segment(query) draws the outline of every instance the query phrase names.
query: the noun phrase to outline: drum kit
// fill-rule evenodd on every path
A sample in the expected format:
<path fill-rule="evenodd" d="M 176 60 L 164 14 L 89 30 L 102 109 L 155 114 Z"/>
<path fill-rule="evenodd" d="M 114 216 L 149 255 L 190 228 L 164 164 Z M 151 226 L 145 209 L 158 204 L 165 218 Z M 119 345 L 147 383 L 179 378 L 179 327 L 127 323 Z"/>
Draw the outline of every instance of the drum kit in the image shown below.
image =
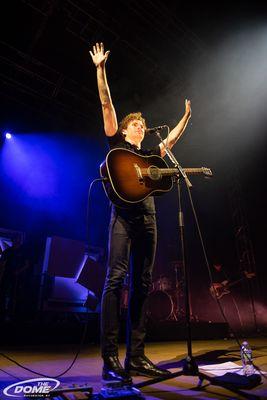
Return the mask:
<path fill-rule="evenodd" d="M 183 292 L 182 285 L 184 280 L 175 278 L 174 281 L 166 276 L 160 275 L 152 284 L 149 293 L 147 301 L 146 314 L 149 319 L 154 322 L 171 321 L 177 321 L 184 317 L 183 300 Z M 127 313 L 129 295 L 129 276 L 127 275 L 122 289 L 121 304 L 120 306 L 122 315 Z M 177 268 L 176 264 L 174 268 Z"/>
<path fill-rule="evenodd" d="M 179 300 L 181 296 L 181 290 L 178 285 L 178 287 L 174 287 L 172 280 L 165 276 L 160 276 L 152 285 L 151 290 L 148 297 L 147 306 L 147 316 L 153 321 L 166 321 L 170 320 L 177 321 L 179 316 L 182 312 L 179 306 L 180 302 Z"/>

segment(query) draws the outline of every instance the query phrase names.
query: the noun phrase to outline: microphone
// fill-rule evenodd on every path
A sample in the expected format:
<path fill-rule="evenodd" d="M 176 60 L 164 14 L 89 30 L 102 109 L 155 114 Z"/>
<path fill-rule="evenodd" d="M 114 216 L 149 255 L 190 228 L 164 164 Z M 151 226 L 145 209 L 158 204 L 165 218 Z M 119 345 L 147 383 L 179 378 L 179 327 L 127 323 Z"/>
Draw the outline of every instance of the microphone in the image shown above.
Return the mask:
<path fill-rule="evenodd" d="M 167 125 L 161 125 L 163 126 L 159 126 L 151 128 L 146 129 L 145 133 L 148 134 L 152 134 L 158 132 L 156 131 L 160 131 L 167 127 Z"/>

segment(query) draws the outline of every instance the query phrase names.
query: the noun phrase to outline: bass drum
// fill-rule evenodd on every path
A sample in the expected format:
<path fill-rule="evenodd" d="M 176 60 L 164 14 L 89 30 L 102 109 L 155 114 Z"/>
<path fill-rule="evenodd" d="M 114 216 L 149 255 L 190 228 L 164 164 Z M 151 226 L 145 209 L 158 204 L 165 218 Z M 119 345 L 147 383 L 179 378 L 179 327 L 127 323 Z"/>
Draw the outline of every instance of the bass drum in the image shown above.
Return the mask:
<path fill-rule="evenodd" d="M 156 321 L 165 321 L 171 319 L 174 313 L 174 305 L 171 296 L 165 291 L 159 290 L 155 290 L 150 293 L 148 297 L 147 304 L 147 315 L 151 320 Z"/>

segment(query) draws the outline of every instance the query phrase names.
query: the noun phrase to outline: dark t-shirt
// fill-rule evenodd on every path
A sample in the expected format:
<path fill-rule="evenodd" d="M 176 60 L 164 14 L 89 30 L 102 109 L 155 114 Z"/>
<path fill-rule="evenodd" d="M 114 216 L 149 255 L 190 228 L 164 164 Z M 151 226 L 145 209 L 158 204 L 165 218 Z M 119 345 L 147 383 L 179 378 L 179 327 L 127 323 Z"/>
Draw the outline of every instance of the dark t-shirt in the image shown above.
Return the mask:
<path fill-rule="evenodd" d="M 133 215 L 133 216 L 137 215 L 146 214 L 144 215 L 151 214 L 155 214 L 155 208 L 154 199 L 151 195 L 141 202 L 133 204 L 127 204 L 122 202 L 119 207 L 113 206 L 117 213 L 123 215 Z M 130 144 L 129 142 L 125 141 L 123 134 L 117 132 L 114 136 L 107 137 L 110 149 L 119 148 L 123 148 L 132 151 L 137 154 L 145 156 L 156 155 L 160 156 L 160 148 L 161 147 L 157 146 L 152 149 L 145 150 L 139 149 L 134 145 Z"/>
<path fill-rule="evenodd" d="M 228 282 L 229 280 L 224 270 L 223 269 L 219 270 L 219 271 L 214 268 L 212 270 L 212 274 L 213 282 L 216 283 L 220 283 L 227 280 Z"/>

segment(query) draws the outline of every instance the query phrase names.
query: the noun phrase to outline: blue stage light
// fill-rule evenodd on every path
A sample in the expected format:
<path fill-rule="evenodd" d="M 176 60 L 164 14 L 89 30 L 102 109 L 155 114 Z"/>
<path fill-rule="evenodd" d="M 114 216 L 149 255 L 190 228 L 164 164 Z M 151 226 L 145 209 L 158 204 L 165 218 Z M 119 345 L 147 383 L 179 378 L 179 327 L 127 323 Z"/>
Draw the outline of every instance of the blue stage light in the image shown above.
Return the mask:
<path fill-rule="evenodd" d="M 5 135 L 6 139 L 11 139 L 12 136 L 10 132 L 6 132 Z"/>

